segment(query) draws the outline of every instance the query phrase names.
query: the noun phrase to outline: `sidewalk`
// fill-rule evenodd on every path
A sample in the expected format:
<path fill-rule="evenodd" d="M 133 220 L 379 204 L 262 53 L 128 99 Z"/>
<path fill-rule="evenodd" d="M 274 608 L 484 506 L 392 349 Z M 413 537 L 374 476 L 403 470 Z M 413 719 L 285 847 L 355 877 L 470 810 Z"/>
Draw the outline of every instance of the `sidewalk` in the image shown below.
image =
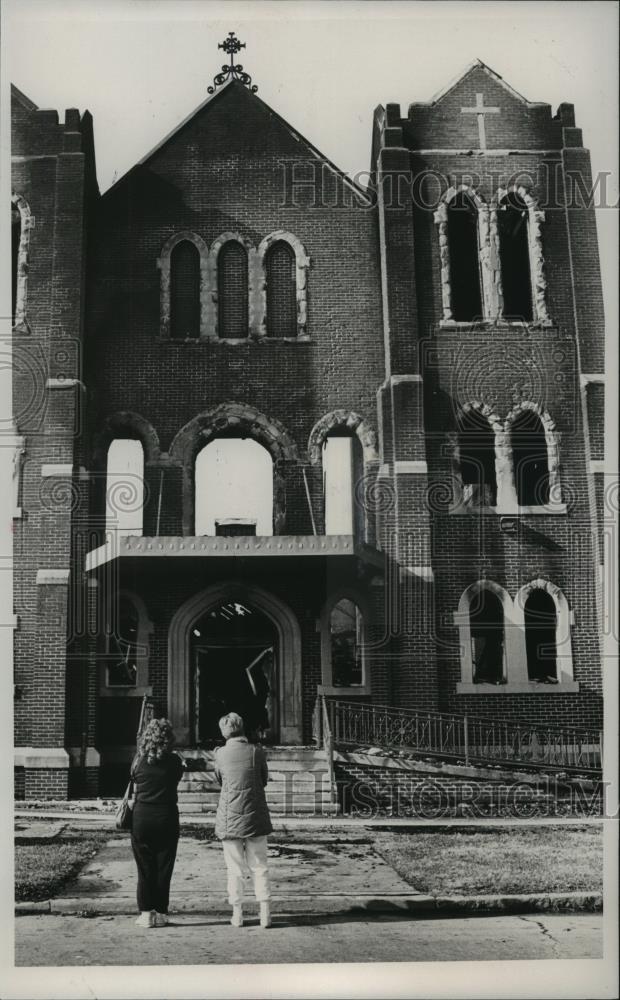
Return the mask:
<path fill-rule="evenodd" d="M 574 911 L 593 912 L 602 909 L 602 899 L 598 893 L 555 893 L 501 896 L 435 896 L 418 893 L 373 851 L 372 830 L 357 823 L 354 827 L 331 819 L 319 826 L 283 820 L 270 839 L 269 858 L 275 911 L 290 914 L 343 914 L 359 912 L 405 916 L 411 914 L 496 912 L 507 913 Z M 128 835 L 120 839 L 111 838 L 74 881 L 68 884 L 59 896 L 41 903 L 16 903 L 16 914 L 132 914 L 136 912 L 135 894 L 136 872 Z M 172 885 L 170 914 L 229 915 L 230 909 L 226 897 L 226 878 L 221 844 L 182 835 Z M 277 838 L 285 832 L 290 832 L 286 844 L 279 844 Z"/>

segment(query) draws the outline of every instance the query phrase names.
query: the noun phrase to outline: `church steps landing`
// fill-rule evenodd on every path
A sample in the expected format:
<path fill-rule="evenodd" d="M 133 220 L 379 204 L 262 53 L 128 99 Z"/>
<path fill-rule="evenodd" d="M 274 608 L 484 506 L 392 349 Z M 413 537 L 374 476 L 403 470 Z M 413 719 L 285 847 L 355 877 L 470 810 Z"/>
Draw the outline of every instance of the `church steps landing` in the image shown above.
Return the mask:
<path fill-rule="evenodd" d="M 269 781 L 266 787 L 267 802 L 271 811 L 278 814 L 290 815 L 302 813 L 309 815 L 323 815 L 336 813 L 338 808 L 333 795 L 325 750 L 308 747 L 265 747 L 269 771 Z M 218 803 L 220 788 L 214 774 L 214 750 L 185 750 L 179 752 L 193 770 L 187 770 L 179 786 L 179 810 L 181 814 L 214 813 Z"/>

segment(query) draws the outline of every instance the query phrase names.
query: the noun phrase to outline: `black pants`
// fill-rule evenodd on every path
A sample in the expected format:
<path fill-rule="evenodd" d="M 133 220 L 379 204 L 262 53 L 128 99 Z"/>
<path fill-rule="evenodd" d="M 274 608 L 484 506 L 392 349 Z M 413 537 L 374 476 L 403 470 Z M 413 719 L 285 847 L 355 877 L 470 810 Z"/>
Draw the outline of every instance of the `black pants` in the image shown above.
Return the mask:
<path fill-rule="evenodd" d="M 134 809 L 131 839 L 132 848 L 138 871 L 137 904 L 140 911 L 154 910 L 160 913 L 168 913 L 170 884 L 175 862 L 179 835 L 178 810 L 171 814 L 170 810 L 163 811 L 157 808 L 137 804 Z"/>

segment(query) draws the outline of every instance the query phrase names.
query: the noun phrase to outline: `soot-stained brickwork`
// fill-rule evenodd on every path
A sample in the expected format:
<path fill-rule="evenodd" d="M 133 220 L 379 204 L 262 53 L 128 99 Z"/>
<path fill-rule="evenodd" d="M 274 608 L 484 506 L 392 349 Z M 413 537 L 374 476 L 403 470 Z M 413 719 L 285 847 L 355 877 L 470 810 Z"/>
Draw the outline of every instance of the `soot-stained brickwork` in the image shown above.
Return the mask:
<path fill-rule="evenodd" d="M 364 188 L 342 174 L 241 80 L 229 80 L 137 165 L 102 195 L 97 186 L 90 114 L 67 110 L 64 123 L 13 89 L 14 369 L 15 529 L 15 758 L 18 794 L 28 798 L 115 791 L 126 773 L 144 696 L 172 718 L 183 746 L 210 742 L 213 713 L 236 697 L 232 664 L 264 656 L 271 690 L 269 740 L 286 745 L 311 742 L 316 696 L 599 731 L 602 716 L 600 568 L 607 504 L 603 476 L 603 315 L 589 160 L 571 106 L 527 102 L 478 61 L 433 102 L 378 106 L 373 124 L 371 182 Z M 198 456 L 210 443 L 232 438 L 256 441 L 269 455 L 273 474 L 272 536 L 254 534 L 250 519 L 226 518 L 212 536 L 197 536 Z M 479 315 L 459 317 L 455 289 L 461 272 L 480 280 Z M 457 244 L 450 214 L 455 196 L 470 211 L 476 239 Z M 139 464 L 111 470 L 111 445 L 119 441 L 140 442 Z M 341 477 L 341 530 L 327 535 L 329 498 L 334 476 Z M 338 468 L 328 467 L 326 443 L 341 436 L 352 442 Z M 515 288 L 527 305 L 527 318 L 511 315 L 506 304 Z M 457 254 L 470 244 L 476 256 L 460 272 Z M 501 621 L 483 596 L 500 593 Z M 466 432 L 466 415 L 476 415 L 478 432 Z M 236 288 L 248 313 L 239 319 Z M 222 620 L 233 622 L 222 644 Z M 206 490 L 225 488 L 216 477 Z"/>

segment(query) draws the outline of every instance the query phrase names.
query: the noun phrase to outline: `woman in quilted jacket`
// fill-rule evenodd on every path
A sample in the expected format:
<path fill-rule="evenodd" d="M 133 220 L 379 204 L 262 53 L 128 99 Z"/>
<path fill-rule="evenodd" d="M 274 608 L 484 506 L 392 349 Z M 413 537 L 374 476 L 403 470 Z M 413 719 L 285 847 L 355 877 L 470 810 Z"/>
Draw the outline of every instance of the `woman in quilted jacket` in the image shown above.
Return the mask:
<path fill-rule="evenodd" d="M 233 908 L 231 924 L 236 927 L 243 926 L 243 901 L 244 877 L 248 869 L 253 877 L 255 896 L 260 905 L 260 925 L 266 928 L 271 926 L 270 899 L 267 860 L 267 837 L 273 830 L 264 791 L 268 778 L 267 760 L 262 747 L 249 743 L 244 733 L 244 722 L 238 714 L 231 712 L 219 720 L 220 731 L 226 740 L 225 746 L 217 749 L 215 756 L 215 774 L 222 787 L 216 817 L 215 834 L 222 841 L 228 876 L 228 899 Z"/>

